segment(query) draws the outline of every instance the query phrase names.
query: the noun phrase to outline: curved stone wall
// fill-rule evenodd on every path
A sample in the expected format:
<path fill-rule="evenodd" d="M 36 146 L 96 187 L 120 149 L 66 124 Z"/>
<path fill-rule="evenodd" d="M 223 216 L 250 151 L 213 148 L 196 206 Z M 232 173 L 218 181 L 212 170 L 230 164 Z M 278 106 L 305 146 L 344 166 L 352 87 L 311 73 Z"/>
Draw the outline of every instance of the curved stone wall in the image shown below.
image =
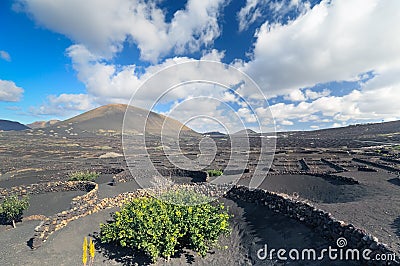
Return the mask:
<path fill-rule="evenodd" d="M 77 190 L 89 192 L 90 191 L 97 190 L 98 186 L 96 183 L 87 181 L 54 181 L 56 182 L 39 183 L 27 185 L 18 186 L 10 188 L 0 188 L 0 200 L 10 195 L 16 195 L 20 196 L 34 194 L 40 194 L 52 192 L 71 191 L 77 191 Z"/>
<path fill-rule="evenodd" d="M 127 201 L 131 200 L 136 197 L 147 195 L 146 191 L 142 190 L 137 191 L 119 194 L 118 196 L 111 198 L 105 198 L 99 201 L 97 198 L 97 190 L 96 193 L 96 198 L 86 197 L 89 193 L 83 196 L 79 200 L 75 200 L 75 204 L 73 208 L 61 212 L 57 214 L 47 218 L 36 228 L 33 236 L 29 242 L 30 247 L 33 249 L 40 247 L 49 237 L 53 233 L 63 228 L 70 222 L 76 220 L 80 218 L 97 212 L 101 210 L 110 208 L 115 207 L 120 207 Z"/>

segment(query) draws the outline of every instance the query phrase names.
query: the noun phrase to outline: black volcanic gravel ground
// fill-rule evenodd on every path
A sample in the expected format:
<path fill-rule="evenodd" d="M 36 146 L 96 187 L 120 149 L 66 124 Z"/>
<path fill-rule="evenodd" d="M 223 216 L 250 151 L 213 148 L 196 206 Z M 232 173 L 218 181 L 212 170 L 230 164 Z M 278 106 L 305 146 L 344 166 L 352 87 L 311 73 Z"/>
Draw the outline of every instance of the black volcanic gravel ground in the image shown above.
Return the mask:
<path fill-rule="evenodd" d="M 24 212 L 25 216 L 41 214 L 41 215 L 50 216 L 60 212 L 71 208 L 71 202 L 73 198 L 77 196 L 83 195 L 87 192 L 81 191 L 63 191 L 61 192 L 54 192 L 42 194 L 34 195 L 30 195 L 29 200 L 30 205 L 28 209 Z"/>
<path fill-rule="evenodd" d="M 377 173 L 361 172 L 350 172 L 342 173 L 341 175 L 352 177 L 358 180 L 365 188 L 368 194 L 360 199 L 355 201 L 332 204 L 317 203 L 316 205 L 321 208 L 332 213 L 338 219 L 352 223 L 356 226 L 365 229 L 381 241 L 387 244 L 394 250 L 399 251 L 400 247 L 400 186 L 392 180 L 398 180 L 397 175 L 393 174 L 378 169 Z"/>
<path fill-rule="evenodd" d="M 318 177 L 293 175 L 272 176 L 263 183 L 264 188 L 274 191 L 300 195 L 318 207 L 330 212 L 337 218 L 365 229 L 396 250 L 400 250 L 400 182 L 395 175 L 380 170 L 376 173 L 357 172 L 357 168 L 352 165 L 349 172 L 341 174 L 357 179 L 361 185 L 347 185 L 332 183 Z M 122 153 L 120 135 L 107 136 L 84 133 L 72 136 L 59 132 L 58 137 L 45 129 L 43 132 L 37 131 L 13 133 L 0 133 L 0 187 L 5 187 L 48 180 L 67 180 L 67 172 L 113 167 L 126 169 L 124 159 L 99 159 L 100 156 L 108 152 Z M 295 221 L 270 212 L 266 208 L 244 203 L 224 200 L 235 215 L 233 222 L 234 229 L 231 238 L 221 240 L 222 244 L 232 247 L 226 251 L 217 251 L 203 260 L 196 257 L 193 265 L 245 265 L 249 262 L 258 265 L 253 252 L 265 242 L 278 249 L 281 245 L 292 245 L 298 247 L 314 243 L 317 248 L 328 244 L 310 229 Z M 81 249 L 83 237 L 98 230 L 99 223 L 109 219 L 109 209 L 74 221 L 56 233 L 39 249 L 31 252 L 26 243 L 33 234 L 34 229 L 40 222 L 26 222 L 17 224 L 17 229 L 7 230 L 0 229 L 0 265 L 80 265 Z M 282 162 L 293 162 L 293 170 L 297 170 L 297 162 L 310 153 L 318 169 L 319 158 L 339 159 L 344 156 L 351 161 L 352 154 L 344 146 L 355 148 L 370 144 L 354 141 L 351 137 L 341 138 L 332 133 L 317 132 L 314 139 L 303 132 L 287 138 L 278 138 L 278 152 Z M 50 214 L 68 207 L 73 195 L 68 193 L 54 197 L 50 194 L 34 196 L 30 212 L 38 212 L 52 197 L 55 205 L 43 210 Z M 99 180 L 99 198 L 111 197 L 120 193 L 137 189 L 138 185 L 133 181 L 112 186 L 108 185 L 109 176 L 103 174 Z M 222 167 L 229 158 L 228 148 L 222 139 L 218 144 L 221 151 L 217 156 L 218 162 L 213 164 L 212 168 Z M 107 260 L 103 255 L 97 254 L 96 265 L 132 265 L 131 260 Z M 185 265 L 192 257 L 188 254 L 172 260 L 168 265 Z M 42 172 L 18 173 L 10 180 L 10 173 L 27 168 L 41 168 Z M 157 155 L 153 158 L 162 166 L 168 165 L 163 161 L 166 157 Z M 141 177 L 145 178 L 145 172 L 139 161 L 136 169 Z M 251 144 L 253 148 L 257 146 L 257 139 L 253 139 Z M 381 140 L 373 136 L 368 136 L 369 140 Z M 304 151 L 304 148 L 315 148 L 314 150 Z M 157 265 L 166 265 L 161 260 Z M 185 144 L 191 144 L 192 140 L 187 140 Z M 189 153 L 191 145 L 187 145 Z M 329 148 L 321 151 L 321 147 Z M 301 153 L 295 153 L 303 149 Z M 357 136 L 359 140 L 363 137 Z"/>
<path fill-rule="evenodd" d="M 349 202 L 357 200 L 368 195 L 368 193 L 364 185 L 349 185 L 334 181 L 330 182 L 320 177 L 305 175 L 275 175 L 271 176 L 267 176 L 259 187 L 271 191 L 283 193 L 290 195 L 296 195 L 301 198 L 315 202 L 330 203 Z"/>

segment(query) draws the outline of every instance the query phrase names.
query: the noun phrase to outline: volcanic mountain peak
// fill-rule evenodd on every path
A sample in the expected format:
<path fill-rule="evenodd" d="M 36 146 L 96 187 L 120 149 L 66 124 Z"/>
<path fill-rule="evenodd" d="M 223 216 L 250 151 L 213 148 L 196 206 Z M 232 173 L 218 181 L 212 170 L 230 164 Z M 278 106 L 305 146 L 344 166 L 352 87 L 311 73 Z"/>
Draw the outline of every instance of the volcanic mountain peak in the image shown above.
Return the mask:
<path fill-rule="evenodd" d="M 244 129 L 239 131 L 235 133 L 233 134 L 235 135 L 249 135 L 258 134 L 258 133 L 251 129 Z"/>
<path fill-rule="evenodd" d="M 108 104 L 110 105 L 101 106 L 94 109 L 81 114 L 64 121 L 62 122 L 65 123 L 77 123 L 90 120 L 92 119 L 96 119 L 101 117 L 108 116 L 116 115 L 120 116 L 124 114 L 127 108 L 127 105 L 121 104 Z"/>
<path fill-rule="evenodd" d="M 143 130 L 146 125 L 145 133 L 157 134 L 161 134 L 161 127 L 164 134 L 180 131 L 191 134 L 197 134 L 192 130 L 176 120 L 141 108 L 123 104 L 110 104 L 108 105 L 102 106 L 74 117 L 57 124 L 58 127 L 69 127 L 90 132 L 99 132 L 104 131 L 122 133 L 123 124 L 125 125 L 125 132 L 144 133 Z"/>

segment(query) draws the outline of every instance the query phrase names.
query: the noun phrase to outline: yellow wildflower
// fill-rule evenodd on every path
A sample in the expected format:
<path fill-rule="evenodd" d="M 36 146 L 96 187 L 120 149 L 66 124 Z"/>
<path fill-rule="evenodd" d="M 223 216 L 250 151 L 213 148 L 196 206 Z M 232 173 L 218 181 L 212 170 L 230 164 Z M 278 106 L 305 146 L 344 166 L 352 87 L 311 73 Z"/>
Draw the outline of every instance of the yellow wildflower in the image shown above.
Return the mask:
<path fill-rule="evenodd" d="M 95 254 L 95 248 L 94 243 L 92 239 L 90 239 L 89 246 L 89 252 L 91 259 L 91 265 L 93 265 Z"/>
<path fill-rule="evenodd" d="M 87 239 L 85 236 L 82 248 L 83 250 L 82 261 L 84 266 L 88 265 L 87 264 Z"/>

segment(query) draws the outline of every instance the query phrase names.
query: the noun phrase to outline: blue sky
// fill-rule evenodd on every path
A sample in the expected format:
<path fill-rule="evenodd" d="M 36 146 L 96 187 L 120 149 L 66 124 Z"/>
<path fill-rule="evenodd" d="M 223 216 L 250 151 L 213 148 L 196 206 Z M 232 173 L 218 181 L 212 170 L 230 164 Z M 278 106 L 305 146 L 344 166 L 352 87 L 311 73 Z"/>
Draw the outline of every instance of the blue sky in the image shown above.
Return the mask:
<path fill-rule="evenodd" d="M 341 126 L 354 123 L 376 122 L 400 119 L 400 111 L 397 107 L 400 97 L 399 89 L 400 83 L 400 36 L 397 25 L 400 21 L 400 2 L 395 0 L 308 1 L 296 0 L 239 0 L 235 1 L 213 0 L 165 1 L 109 0 L 60 0 L 56 2 L 45 0 L 6 0 L 0 2 L 0 100 L 1 118 L 28 123 L 39 120 L 64 119 L 104 104 L 113 103 L 127 103 L 135 90 L 153 73 L 163 68 L 177 63 L 203 59 L 217 61 L 235 67 L 247 74 L 257 83 L 269 102 L 268 112 L 272 113 L 278 130 L 305 130 Z M 261 123 L 267 123 L 266 106 L 252 106 Z M 237 105 L 237 112 L 245 121 L 251 121 L 247 107 Z M 181 121 L 200 111 L 193 107 L 192 113 L 174 114 Z M 178 97 L 163 105 L 161 112 L 167 113 L 165 109 L 182 100 Z M 217 108 L 207 110 L 209 116 L 222 119 Z"/>

